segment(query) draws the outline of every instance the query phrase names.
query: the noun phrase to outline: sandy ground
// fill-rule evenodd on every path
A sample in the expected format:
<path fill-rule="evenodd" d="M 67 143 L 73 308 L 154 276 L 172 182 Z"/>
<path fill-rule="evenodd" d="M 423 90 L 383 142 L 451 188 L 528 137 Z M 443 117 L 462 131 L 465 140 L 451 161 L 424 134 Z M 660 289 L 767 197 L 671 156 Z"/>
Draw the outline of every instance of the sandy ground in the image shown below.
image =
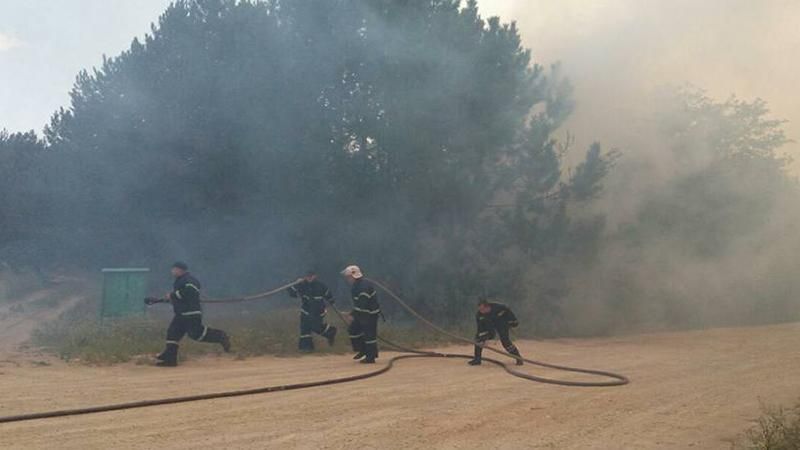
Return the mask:
<path fill-rule="evenodd" d="M 464 360 L 403 360 L 390 373 L 364 381 L 303 390 L 11 424 L 0 424 L 0 447 L 7 448 L 390 448 L 432 448 L 455 449 L 494 448 L 730 448 L 730 442 L 758 416 L 759 404 L 791 403 L 800 396 L 800 355 L 796 350 L 800 334 L 800 323 L 775 326 L 642 335 L 609 339 L 534 341 L 520 342 L 524 353 L 547 361 L 626 372 L 633 380 L 631 386 L 612 388 L 570 388 L 545 385 L 514 378 L 495 366 L 467 367 Z M 256 358 L 240 361 L 224 356 L 208 356 L 171 370 L 129 363 L 110 367 L 90 367 L 54 362 L 50 365 L 35 364 L 23 357 L 0 364 L 0 415 L 297 382 L 357 373 L 366 369 L 344 356 L 311 356 L 300 358 Z M 551 376 L 557 373 L 528 367 L 531 372 Z M 465 351 L 464 347 L 447 349 Z"/>

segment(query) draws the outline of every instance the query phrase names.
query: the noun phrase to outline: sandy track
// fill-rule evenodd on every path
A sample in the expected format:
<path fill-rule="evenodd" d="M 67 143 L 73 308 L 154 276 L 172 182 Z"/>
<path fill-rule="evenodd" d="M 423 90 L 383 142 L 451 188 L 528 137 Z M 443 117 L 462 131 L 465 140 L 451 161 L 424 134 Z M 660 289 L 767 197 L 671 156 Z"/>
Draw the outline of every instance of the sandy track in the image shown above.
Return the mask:
<path fill-rule="evenodd" d="M 487 365 L 477 368 L 468 368 L 463 360 L 403 360 L 387 375 L 363 381 L 328 387 L 91 415 L 0 425 L 1 448 L 395 448 L 437 448 L 454 449 L 495 448 L 730 448 L 730 440 L 752 423 L 761 403 L 790 403 L 800 396 L 800 355 L 796 350 L 800 334 L 800 324 L 645 335 L 608 339 L 522 342 L 522 352 L 552 362 L 620 371 L 634 379 L 630 386 L 618 388 L 569 388 L 538 384 L 509 376 L 499 368 Z M 304 381 L 356 373 L 365 370 L 345 356 L 310 357 L 298 358 L 257 358 L 241 361 L 217 356 L 194 360 L 174 370 L 129 364 L 106 367 L 73 366 L 60 363 L 49 366 L 0 366 L 0 415 Z M 530 368 L 532 372 L 549 376 L 556 373 Z M 463 346 L 447 350 L 467 351 Z"/>
<path fill-rule="evenodd" d="M 56 318 L 62 313 L 77 305 L 84 297 L 77 295 L 65 295 L 54 289 L 45 289 L 35 291 L 16 302 L 0 306 L 0 357 L 13 356 L 17 347 L 29 339 L 32 332 L 40 324 Z M 36 302 L 49 297 L 55 297 L 59 301 L 54 305 L 36 306 Z M 15 307 L 21 309 L 15 311 Z"/>

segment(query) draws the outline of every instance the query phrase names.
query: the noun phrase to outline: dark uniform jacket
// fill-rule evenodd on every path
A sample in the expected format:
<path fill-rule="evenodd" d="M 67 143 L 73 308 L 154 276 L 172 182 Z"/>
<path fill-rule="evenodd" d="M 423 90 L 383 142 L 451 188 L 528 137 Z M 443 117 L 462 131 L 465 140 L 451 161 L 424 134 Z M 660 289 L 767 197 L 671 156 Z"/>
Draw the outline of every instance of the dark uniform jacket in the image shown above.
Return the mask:
<path fill-rule="evenodd" d="M 501 303 L 489 302 L 490 310 L 487 314 L 481 314 L 479 310 L 476 314 L 477 326 L 477 337 L 480 339 L 493 335 L 493 331 L 500 329 L 516 328 L 519 324 L 517 319 L 513 312 L 505 305 Z"/>
<path fill-rule="evenodd" d="M 200 299 L 200 290 L 201 286 L 199 281 L 188 272 L 175 279 L 173 287 L 174 289 L 169 295 L 175 314 L 184 316 L 193 315 L 198 315 L 202 314 Z"/>
<path fill-rule="evenodd" d="M 352 316 L 357 320 L 362 322 L 374 319 L 376 321 L 381 312 L 377 297 L 377 292 L 373 286 L 362 278 L 355 281 L 352 287 L 351 291 L 353 302 L 353 307 Z"/>
<path fill-rule="evenodd" d="M 288 288 L 290 297 L 296 297 L 300 296 L 301 300 L 301 313 L 309 315 L 320 315 L 324 313 L 326 309 L 326 301 L 333 303 L 333 297 L 331 292 L 324 283 L 317 280 L 310 281 L 312 282 L 304 281 Z"/>

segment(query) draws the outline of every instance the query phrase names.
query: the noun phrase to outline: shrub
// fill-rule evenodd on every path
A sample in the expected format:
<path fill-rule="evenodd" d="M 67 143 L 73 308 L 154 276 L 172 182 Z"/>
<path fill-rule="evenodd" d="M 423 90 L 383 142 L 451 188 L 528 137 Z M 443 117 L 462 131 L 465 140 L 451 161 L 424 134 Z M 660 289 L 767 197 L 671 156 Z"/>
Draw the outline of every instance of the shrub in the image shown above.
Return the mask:
<path fill-rule="evenodd" d="M 800 401 L 793 407 L 788 409 L 781 407 L 762 408 L 763 414 L 752 428 L 745 432 L 743 442 L 739 447 L 744 449 L 763 450 L 800 450 Z"/>

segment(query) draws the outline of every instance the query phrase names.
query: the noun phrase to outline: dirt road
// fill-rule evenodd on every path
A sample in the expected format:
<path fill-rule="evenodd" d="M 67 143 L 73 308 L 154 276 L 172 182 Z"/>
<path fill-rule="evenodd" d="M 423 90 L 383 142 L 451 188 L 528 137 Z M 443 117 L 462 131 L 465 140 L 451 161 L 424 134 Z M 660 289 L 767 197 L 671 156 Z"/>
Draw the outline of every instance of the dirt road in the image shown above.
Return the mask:
<path fill-rule="evenodd" d="M 38 325 L 56 318 L 62 313 L 73 307 L 84 298 L 79 295 L 65 295 L 54 289 L 41 289 L 33 292 L 19 300 L 8 304 L 0 305 L 0 357 L 13 356 L 14 350 L 21 344 L 28 340 L 32 332 Z"/>
<path fill-rule="evenodd" d="M 492 366 L 466 367 L 464 360 L 402 360 L 390 373 L 372 379 L 334 386 L 245 397 L 4 425 L 0 424 L 0 448 L 377 448 L 510 449 L 537 448 L 730 448 L 730 440 L 749 425 L 759 411 L 759 403 L 791 403 L 800 396 L 800 351 L 800 323 L 776 326 L 630 336 L 612 339 L 533 341 L 520 343 L 523 353 L 552 362 L 619 371 L 632 377 L 633 384 L 619 388 L 568 388 L 534 383 L 515 378 Z M 210 356 L 171 370 L 132 364 L 103 367 L 75 366 L 57 362 L 47 367 L 24 362 L 0 366 L 0 415 L 304 381 L 356 373 L 365 369 L 345 356 L 312 356 L 300 358 L 255 358 L 242 361 Z M 532 373 L 569 376 L 531 368 Z M 467 351 L 465 346 L 446 350 Z"/>

